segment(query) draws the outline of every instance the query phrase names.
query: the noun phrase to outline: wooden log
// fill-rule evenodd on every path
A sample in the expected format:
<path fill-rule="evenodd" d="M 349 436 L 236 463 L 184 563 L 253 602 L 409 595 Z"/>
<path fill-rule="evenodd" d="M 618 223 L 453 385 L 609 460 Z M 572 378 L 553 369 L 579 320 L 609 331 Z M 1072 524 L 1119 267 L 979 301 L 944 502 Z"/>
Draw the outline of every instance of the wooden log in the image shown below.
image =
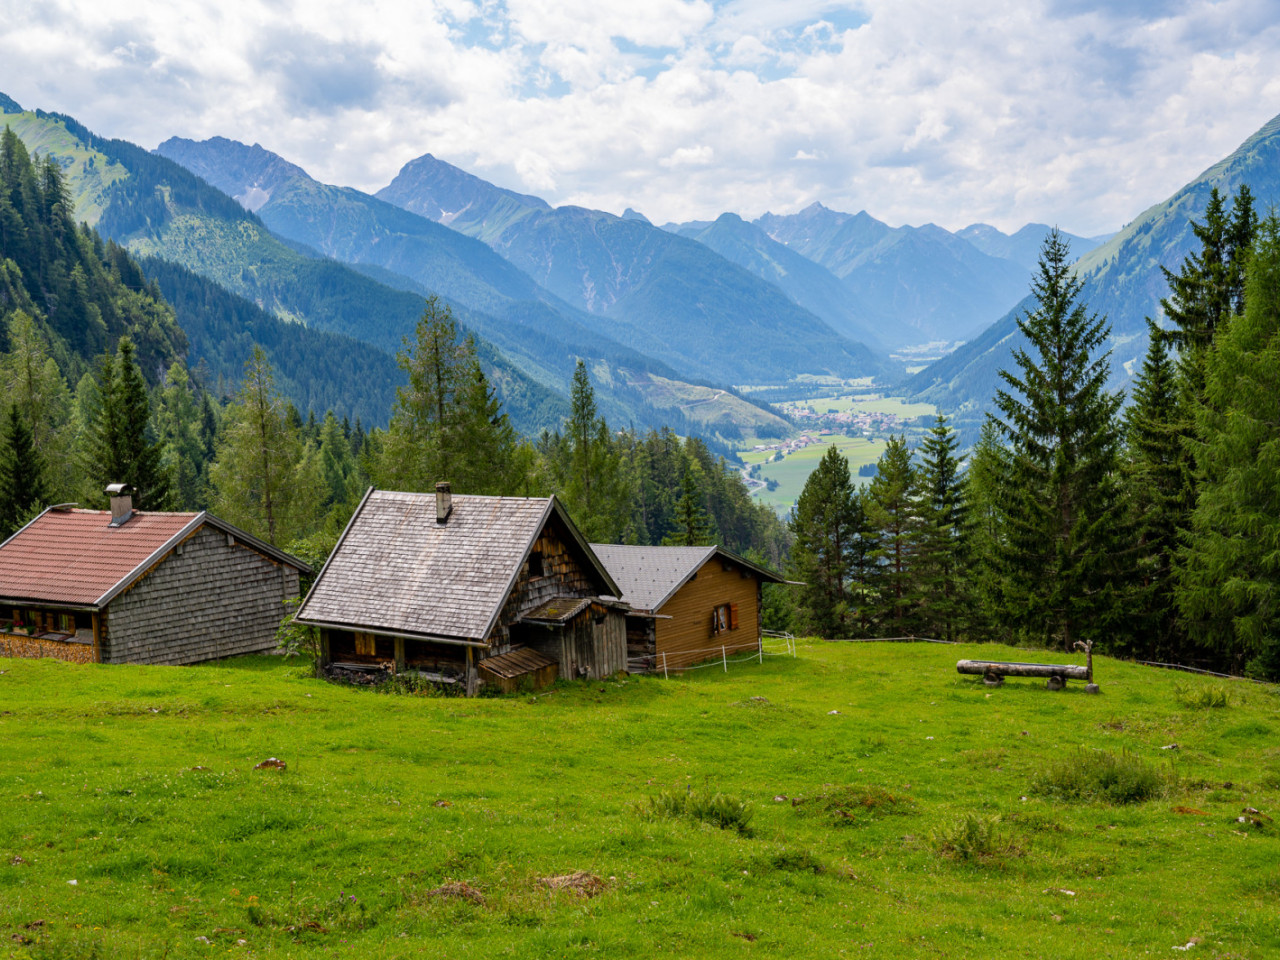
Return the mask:
<path fill-rule="evenodd" d="M 961 674 L 1048 678 L 1056 676 L 1068 679 L 1089 680 L 1089 667 L 1076 665 L 962 660 L 957 662 L 957 672 Z"/>

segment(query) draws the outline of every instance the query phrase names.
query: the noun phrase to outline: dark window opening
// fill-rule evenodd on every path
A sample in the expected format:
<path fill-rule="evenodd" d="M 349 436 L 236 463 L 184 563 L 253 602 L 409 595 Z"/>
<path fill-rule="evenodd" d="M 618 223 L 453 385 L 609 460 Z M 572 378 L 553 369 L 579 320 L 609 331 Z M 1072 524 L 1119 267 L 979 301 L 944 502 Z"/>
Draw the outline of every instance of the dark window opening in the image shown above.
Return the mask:
<path fill-rule="evenodd" d="M 530 553 L 528 564 L 528 574 L 531 579 L 544 577 L 544 572 L 543 557 L 541 551 L 535 550 Z"/>

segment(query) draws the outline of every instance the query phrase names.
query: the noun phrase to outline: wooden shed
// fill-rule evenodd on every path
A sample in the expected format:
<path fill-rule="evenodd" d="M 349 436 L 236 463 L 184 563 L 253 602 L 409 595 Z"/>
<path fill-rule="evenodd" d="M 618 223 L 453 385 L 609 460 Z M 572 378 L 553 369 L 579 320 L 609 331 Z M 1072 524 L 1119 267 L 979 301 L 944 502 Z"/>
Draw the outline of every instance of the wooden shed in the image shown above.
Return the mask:
<path fill-rule="evenodd" d="M 621 598 L 628 604 L 627 631 L 629 670 L 677 670 L 716 656 L 758 650 L 762 641 L 762 584 L 786 582 L 778 575 L 717 546 L 699 547 L 657 547 L 605 544 L 591 545 L 622 590 Z"/>
<path fill-rule="evenodd" d="M 116 488 L 110 511 L 78 509 L 68 505 L 49 508 L 0 545 L 0 657 L 48 657 L 75 662 L 184 664 L 274 650 L 285 601 L 299 596 L 299 573 L 311 571 L 304 563 L 210 514 L 134 511 L 128 490 Z"/>
<path fill-rule="evenodd" d="M 625 605 L 613 599 L 618 587 L 556 499 L 454 495 L 443 483 L 434 495 L 372 490 L 367 493 L 301 607 L 297 621 L 320 628 L 323 664 L 375 665 L 398 672 L 410 672 L 436 682 L 461 685 L 473 695 L 482 681 L 510 691 L 525 683 L 538 687 L 559 677 L 603 677 L 626 669 Z"/>

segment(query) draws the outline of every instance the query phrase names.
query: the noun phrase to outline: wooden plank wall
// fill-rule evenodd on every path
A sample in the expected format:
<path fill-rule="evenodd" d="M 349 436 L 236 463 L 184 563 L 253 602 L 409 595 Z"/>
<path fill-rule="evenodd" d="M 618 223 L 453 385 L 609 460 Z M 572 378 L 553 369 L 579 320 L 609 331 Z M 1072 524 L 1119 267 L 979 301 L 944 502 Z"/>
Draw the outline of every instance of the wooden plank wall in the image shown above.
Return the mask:
<path fill-rule="evenodd" d="M 558 596 L 583 597 L 599 596 L 604 587 L 597 582 L 595 574 L 571 547 L 567 531 L 562 531 L 554 514 L 533 547 L 542 555 L 543 577 L 530 578 L 528 562 L 524 564 L 489 640 L 489 656 L 503 653 L 511 648 L 510 625 L 527 612 Z"/>
<path fill-rule="evenodd" d="M 225 533 L 205 525 L 183 543 L 182 553 L 171 553 L 131 588 L 110 603 L 103 630 L 103 662 L 185 664 L 244 654 L 268 652 L 275 648 L 275 631 L 284 613 L 283 600 L 299 595 L 298 571 L 275 563 L 239 542 L 229 546 Z"/>
<path fill-rule="evenodd" d="M 718 656 L 722 644 L 728 654 L 757 650 L 761 635 L 757 577 L 749 572 L 744 577 L 742 569 L 714 555 L 699 571 L 696 577 L 685 584 L 658 612 L 672 618 L 656 620 L 655 670 L 661 671 L 664 652 L 668 669 L 675 669 Z M 738 628 L 712 634 L 712 614 L 715 607 L 724 603 L 738 604 Z"/>

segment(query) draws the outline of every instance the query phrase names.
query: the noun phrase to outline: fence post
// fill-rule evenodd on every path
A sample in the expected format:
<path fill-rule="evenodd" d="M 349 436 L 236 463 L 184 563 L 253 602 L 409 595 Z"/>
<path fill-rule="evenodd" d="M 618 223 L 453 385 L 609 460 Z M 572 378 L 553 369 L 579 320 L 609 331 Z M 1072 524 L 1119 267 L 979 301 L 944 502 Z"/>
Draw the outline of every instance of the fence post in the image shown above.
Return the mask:
<path fill-rule="evenodd" d="M 725 647 L 722 644 L 722 661 L 725 673 L 727 673 L 727 656 Z"/>
<path fill-rule="evenodd" d="M 763 660 L 763 646 L 761 642 L 758 648 L 758 661 L 762 666 Z"/>
<path fill-rule="evenodd" d="M 669 679 L 668 675 L 667 664 L 667 659 L 666 652 L 663 650 L 662 657 L 664 675 L 664 679 Z"/>

